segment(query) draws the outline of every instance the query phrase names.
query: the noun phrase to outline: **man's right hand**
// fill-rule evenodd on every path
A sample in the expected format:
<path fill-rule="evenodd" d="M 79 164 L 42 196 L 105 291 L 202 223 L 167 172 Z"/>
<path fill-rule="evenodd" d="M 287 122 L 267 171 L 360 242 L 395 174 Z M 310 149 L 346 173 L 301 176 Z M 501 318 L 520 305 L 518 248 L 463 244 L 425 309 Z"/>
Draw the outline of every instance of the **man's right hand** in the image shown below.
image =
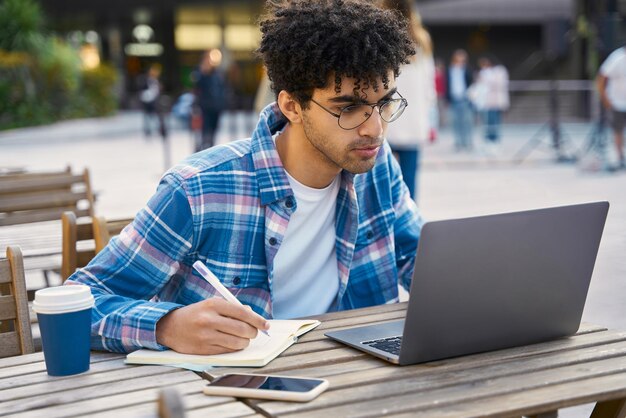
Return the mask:
<path fill-rule="evenodd" d="M 248 307 L 232 304 L 218 297 L 215 297 L 174 310 L 170 312 L 159 320 L 156 326 L 156 338 L 158 343 L 181 353 L 208 355 L 237 351 L 245 348 L 257 335 L 258 330 L 269 330 L 269 324 L 264 318 L 254 312 Z"/>

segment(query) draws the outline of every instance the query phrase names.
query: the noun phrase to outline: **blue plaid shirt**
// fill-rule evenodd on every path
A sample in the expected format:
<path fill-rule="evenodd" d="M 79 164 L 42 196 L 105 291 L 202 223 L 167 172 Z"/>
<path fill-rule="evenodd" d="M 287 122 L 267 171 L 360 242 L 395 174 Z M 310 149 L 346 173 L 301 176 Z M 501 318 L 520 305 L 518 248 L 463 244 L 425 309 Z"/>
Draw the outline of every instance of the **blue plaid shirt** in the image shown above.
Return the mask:
<path fill-rule="evenodd" d="M 194 154 L 164 174 L 155 194 L 136 216 L 133 222 L 86 266 L 71 276 L 67 283 L 81 283 L 91 286 L 95 301 L 92 317 L 92 348 L 128 352 L 139 348 L 164 349 L 155 339 L 156 322 L 171 310 L 213 297 L 216 291 L 193 270 L 192 265 L 198 259 L 203 261 L 241 301 L 266 318 L 272 318 L 272 268 L 274 258 L 281 245 L 291 214 L 298 208 L 272 137 L 287 122 L 276 106 L 271 104 L 263 112 L 251 139 L 234 142 Z M 398 301 L 398 282 L 408 289 L 422 220 L 403 182 L 398 165 L 385 142 L 371 171 L 356 175 L 343 171 L 336 209 L 336 249 L 340 284 L 336 304 L 338 311 Z"/>

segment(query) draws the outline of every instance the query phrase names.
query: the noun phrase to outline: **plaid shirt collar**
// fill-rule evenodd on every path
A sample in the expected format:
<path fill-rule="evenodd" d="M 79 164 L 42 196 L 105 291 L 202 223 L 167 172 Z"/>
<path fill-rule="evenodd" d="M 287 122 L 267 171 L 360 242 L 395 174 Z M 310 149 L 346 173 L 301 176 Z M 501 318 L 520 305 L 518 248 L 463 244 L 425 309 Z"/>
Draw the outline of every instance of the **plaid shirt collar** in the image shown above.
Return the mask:
<path fill-rule="evenodd" d="M 259 121 L 252 135 L 251 144 L 252 157 L 259 185 L 261 204 L 265 205 L 285 199 L 293 194 L 284 167 L 277 150 L 272 136 L 284 128 L 288 122 L 280 110 L 276 101 L 264 108 L 260 115 Z M 354 178 L 354 174 L 342 170 L 342 187 L 351 189 Z"/>

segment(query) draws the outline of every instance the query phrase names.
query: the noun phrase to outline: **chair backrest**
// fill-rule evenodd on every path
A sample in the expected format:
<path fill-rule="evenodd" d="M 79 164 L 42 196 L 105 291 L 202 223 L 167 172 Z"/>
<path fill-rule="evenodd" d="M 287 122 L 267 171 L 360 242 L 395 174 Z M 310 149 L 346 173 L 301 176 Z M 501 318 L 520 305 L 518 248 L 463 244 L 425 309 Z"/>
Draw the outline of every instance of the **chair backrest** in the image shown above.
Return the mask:
<path fill-rule="evenodd" d="M 82 219 L 78 220 L 76 216 L 73 212 L 66 212 L 61 215 L 62 225 L 62 254 L 61 275 L 63 282 L 75 272 L 77 268 L 84 267 L 92 260 L 95 255 L 105 247 L 113 236 L 118 235 L 125 226 L 132 222 L 133 218 L 107 221 L 104 217 L 95 217 Z"/>
<path fill-rule="evenodd" d="M 0 259 L 0 357 L 5 357 L 33 353 L 34 347 L 30 324 L 22 254 L 20 248 L 16 246 L 8 246 L 6 253 L 6 259 Z"/>
<path fill-rule="evenodd" d="M 98 216 L 93 223 L 94 236 L 96 253 L 100 252 L 109 242 L 112 237 L 120 234 L 125 227 L 133 221 L 133 218 L 129 218 L 112 220 L 106 220 L 103 216 Z"/>
<path fill-rule="evenodd" d="M 78 217 L 87 216 L 93 216 L 94 199 L 87 168 L 80 174 L 73 174 L 68 166 L 65 171 L 49 172 L 45 173 L 31 172 L 4 175 L 0 176 L 0 226 L 24 224 L 43 221 L 58 220 L 64 211 L 73 211 Z"/>
<path fill-rule="evenodd" d="M 88 218 L 78 223 L 76 215 L 72 212 L 68 211 L 61 214 L 62 228 L 62 252 L 61 275 L 63 282 L 80 267 L 86 266 L 96 253 L 93 242 L 89 242 L 94 240 L 92 218 Z"/>

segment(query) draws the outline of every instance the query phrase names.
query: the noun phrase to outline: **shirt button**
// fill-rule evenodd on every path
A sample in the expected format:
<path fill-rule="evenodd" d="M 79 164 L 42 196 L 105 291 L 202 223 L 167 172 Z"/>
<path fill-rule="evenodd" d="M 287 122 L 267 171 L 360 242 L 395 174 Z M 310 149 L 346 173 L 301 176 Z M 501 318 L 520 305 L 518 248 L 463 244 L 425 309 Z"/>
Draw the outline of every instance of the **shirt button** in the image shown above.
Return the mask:
<path fill-rule="evenodd" d="M 232 284 L 239 285 L 241 281 L 241 278 L 237 276 L 238 277 L 234 277 L 233 282 L 234 283 Z"/>
<path fill-rule="evenodd" d="M 276 244 L 277 243 L 277 239 L 275 237 L 271 237 L 269 240 L 270 245 L 272 245 L 272 246 Z"/>
<path fill-rule="evenodd" d="M 286 199 L 285 206 L 288 208 L 292 208 L 294 205 L 293 199 L 290 197 Z"/>
<path fill-rule="evenodd" d="M 368 239 L 372 239 L 374 235 L 374 234 L 370 229 L 368 232 L 367 230 L 366 237 Z"/>

